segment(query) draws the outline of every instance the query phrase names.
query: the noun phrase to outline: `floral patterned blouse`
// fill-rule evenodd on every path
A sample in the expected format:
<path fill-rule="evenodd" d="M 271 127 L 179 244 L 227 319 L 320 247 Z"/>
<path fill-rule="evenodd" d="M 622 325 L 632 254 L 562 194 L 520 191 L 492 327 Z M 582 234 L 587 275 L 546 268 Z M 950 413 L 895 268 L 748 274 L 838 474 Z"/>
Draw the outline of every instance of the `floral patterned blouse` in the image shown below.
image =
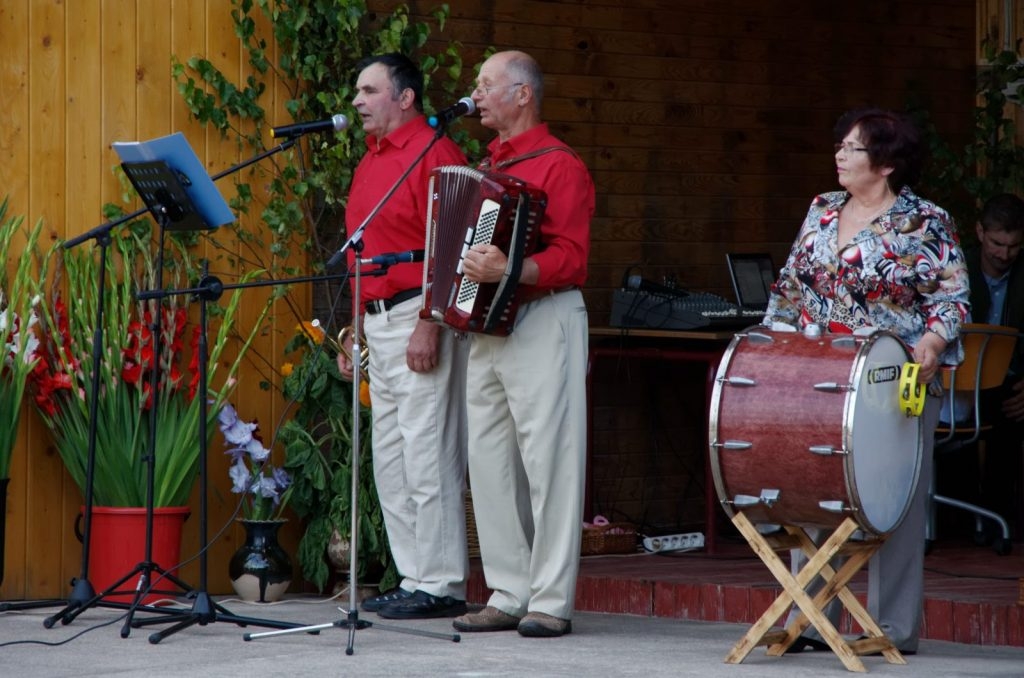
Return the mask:
<path fill-rule="evenodd" d="M 969 290 L 968 275 L 954 222 L 947 212 L 904 187 L 892 207 L 859 232 L 842 250 L 837 250 L 839 212 L 850 196 L 845 190 L 815 196 L 788 258 L 773 288 L 764 323 L 780 322 L 801 328 L 812 323 L 832 333 L 850 333 L 866 326 L 890 330 L 912 348 L 926 331 L 935 331 L 948 341 L 957 337 L 968 308 Z M 942 362 L 955 365 L 963 359 L 960 342 L 952 342 L 943 354 Z"/>

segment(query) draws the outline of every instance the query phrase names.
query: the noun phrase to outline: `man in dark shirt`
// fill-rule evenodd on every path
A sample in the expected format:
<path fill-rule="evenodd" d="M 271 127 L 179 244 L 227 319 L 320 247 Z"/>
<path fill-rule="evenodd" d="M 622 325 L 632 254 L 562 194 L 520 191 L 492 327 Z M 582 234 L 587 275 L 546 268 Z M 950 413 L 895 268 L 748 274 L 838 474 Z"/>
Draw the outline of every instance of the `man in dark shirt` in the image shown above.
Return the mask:
<path fill-rule="evenodd" d="M 1020 255 L 1024 239 L 1024 201 L 1015 195 L 1004 193 L 992 197 L 986 202 L 976 229 L 978 244 L 965 252 L 970 282 L 971 318 L 973 322 L 1003 325 L 1024 331 L 1024 259 Z M 1018 537 L 1024 524 L 1021 496 L 1022 472 L 1022 441 L 1024 437 L 1024 342 L 1019 342 L 1014 360 L 1002 388 L 986 401 L 985 412 L 995 426 L 988 440 L 981 480 L 981 502 L 1005 517 Z"/>

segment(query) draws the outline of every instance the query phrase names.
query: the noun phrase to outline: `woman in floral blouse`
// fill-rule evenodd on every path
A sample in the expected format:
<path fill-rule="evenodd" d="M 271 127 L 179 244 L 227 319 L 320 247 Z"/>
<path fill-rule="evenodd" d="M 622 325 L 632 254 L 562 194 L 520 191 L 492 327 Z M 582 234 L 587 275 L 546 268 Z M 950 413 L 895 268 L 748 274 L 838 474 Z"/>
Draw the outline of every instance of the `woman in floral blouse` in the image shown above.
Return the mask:
<path fill-rule="evenodd" d="M 835 162 L 840 190 L 815 197 L 773 290 L 765 319 L 766 326 L 780 323 L 800 329 L 812 324 L 829 333 L 849 333 L 875 328 L 891 331 L 911 348 L 914 361 L 920 364 L 919 381 L 933 383 L 942 364 L 956 364 L 963 358 L 958 334 L 967 312 L 969 292 L 967 272 L 953 220 L 942 208 L 916 195 L 910 187 L 919 178 L 922 156 L 919 133 L 903 115 L 871 108 L 845 114 L 836 126 Z M 904 520 L 869 562 L 868 610 L 900 651 L 912 655 L 917 649 L 923 602 L 923 564 L 928 492 L 931 477 L 934 430 L 938 420 L 940 399 L 929 397 L 923 417 L 923 447 L 919 480 Z M 828 649 L 812 627 L 789 650 Z M 838 624 L 841 608 L 836 600 L 827 609 L 834 624 Z M 804 564 L 802 553 L 793 552 L 794 573 Z"/>

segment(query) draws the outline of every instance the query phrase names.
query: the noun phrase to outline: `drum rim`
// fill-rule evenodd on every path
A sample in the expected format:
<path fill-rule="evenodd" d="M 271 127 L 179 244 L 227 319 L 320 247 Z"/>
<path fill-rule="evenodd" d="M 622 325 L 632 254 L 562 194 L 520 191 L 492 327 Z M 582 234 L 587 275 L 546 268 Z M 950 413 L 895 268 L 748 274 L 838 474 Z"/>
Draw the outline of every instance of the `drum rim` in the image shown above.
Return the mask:
<path fill-rule="evenodd" d="M 736 333 L 723 353 L 717 369 L 710 399 L 708 406 L 709 410 L 707 440 L 708 444 L 708 463 L 711 464 L 712 477 L 719 500 L 720 505 L 731 520 L 736 512 L 727 496 L 720 468 L 718 430 L 720 405 L 721 401 L 724 378 L 738 345 L 748 336 L 770 329 L 761 325 L 756 325 Z"/>
<path fill-rule="evenodd" d="M 853 427 L 856 415 L 856 404 L 854 395 L 861 382 L 867 363 L 866 358 L 874 345 L 884 338 L 891 338 L 903 350 L 904 362 L 912 360 L 912 353 L 906 343 L 893 332 L 886 330 L 877 330 L 867 337 L 859 347 L 851 368 L 850 383 L 853 387 L 846 395 L 844 406 L 842 440 L 843 448 L 852 452 L 844 457 L 844 477 L 848 497 L 860 498 L 854 466 L 855 458 L 853 435 Z M 900 513 L 891 526 L 883 529 L 873 524 L 868 518 L 862 502 L 858 505 L 858 509 L 853 515 L 856 522 L 865 530 L 874 535 L 883 536 L 890 534 L 900 526 L 908 513 L 920 478 L 923 449 L 923 425 L 921 417 L 916 417 L 917 425 L 915 462 L 909 494 Z"/>

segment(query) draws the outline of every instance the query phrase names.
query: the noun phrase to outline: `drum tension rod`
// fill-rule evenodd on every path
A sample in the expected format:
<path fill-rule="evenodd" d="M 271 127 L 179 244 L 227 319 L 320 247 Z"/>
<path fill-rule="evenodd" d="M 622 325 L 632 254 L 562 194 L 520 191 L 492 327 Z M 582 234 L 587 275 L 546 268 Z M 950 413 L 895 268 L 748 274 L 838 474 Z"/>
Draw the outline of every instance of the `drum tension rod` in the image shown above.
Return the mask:
<path fill-rule="evenodd" d="M 766 489 L 761 490 L 760 496 L 744 495 L 740 494 L 735 496 L 730 503 L 739 508 L 743 508 L 753 506 L 759 504 L 763 504 L 770 508 L 780 499 L 780 491 L 777 489 Z"/>
<path fill-rule="evenodd" d="M 747 441 L 729 440 L 724 442 L 720 442 L 716 441 L 711 443 L 710 446 L 714 448 L 721 448 L 727 450 L 740 451 L 749 449 L 753 447 L 753 443 Z"/>
<path fill-rule="evenodd" d="M 855 513 L 859 510 L 855 507 L 846 505 L 842 500 L 826 500 L 818 502 L 818 504 L 821 509 L 829 512 L 838 514 L 847 513 Z"/>
<path fill-rule="evenodd" d="M 851 384 L 840 384 L 836 382 L 824 382 L 813 385 L 814 390 L 826 392 L 837 393 L 856 390 Z"/>
<path fill-rule="evenodd" d="M 813 445 L 808 448 L 811 453 L 823 456 L 840 455 L 847 455 L 850 453 L 845 449 L 838 449 L 830 445 Z"/>

